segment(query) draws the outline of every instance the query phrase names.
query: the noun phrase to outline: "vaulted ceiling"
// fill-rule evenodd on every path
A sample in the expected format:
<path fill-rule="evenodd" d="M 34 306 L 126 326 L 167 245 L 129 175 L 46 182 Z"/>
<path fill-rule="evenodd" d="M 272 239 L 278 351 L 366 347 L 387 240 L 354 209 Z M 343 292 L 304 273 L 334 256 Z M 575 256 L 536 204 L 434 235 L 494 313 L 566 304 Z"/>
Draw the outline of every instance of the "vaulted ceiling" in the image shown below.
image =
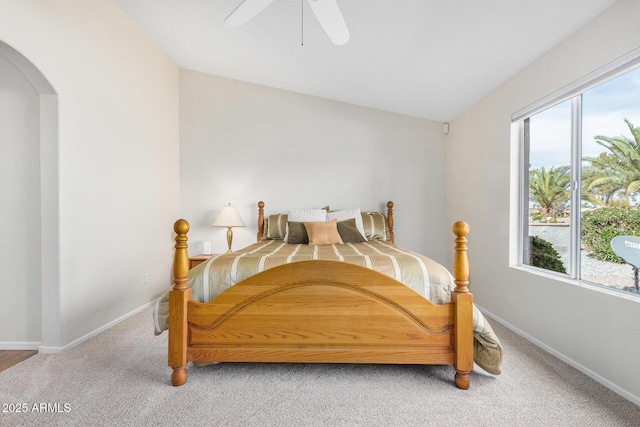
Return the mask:
<path fill-rule="evenodd" d="M 166 53 L 179 67 L 301 93 L 412 116 L 445 122 L 453 119 L 527 65 L 613 4 L 616 0 L 408 0 L 400 1 L 378 0 L 337 0 L 351 35 L 349 42 L 343 46 L 333 45 L 322 29 L 305 0 L 277 0 L 243 26 L 233 29 L 226 28 L 223 21 L 243 0 L 114 0 Z"/>

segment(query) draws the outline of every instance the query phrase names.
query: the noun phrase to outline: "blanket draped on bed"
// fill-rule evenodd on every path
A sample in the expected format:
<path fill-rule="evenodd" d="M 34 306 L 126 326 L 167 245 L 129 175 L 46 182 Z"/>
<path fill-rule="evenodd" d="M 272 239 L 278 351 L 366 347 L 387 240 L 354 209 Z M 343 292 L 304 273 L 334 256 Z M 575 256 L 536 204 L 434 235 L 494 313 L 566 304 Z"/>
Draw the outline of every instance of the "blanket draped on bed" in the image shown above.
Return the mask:
<path fill-rule="evenodd" d="M 342 261 L 373 269 L 389 276 L 403 283 L 436 304 L 450 302 L 450 293 L 455 288 L 454 279 L 447 269 L 435 261 L 386 241 L 375 240 L 364 243 L 316 246 L 289 244 L 279 240 L 265 240 L 235 252 L 213 257 L 190 270 L 188 283 L 192 291 L 192 300 L 199 302 L 208 302 L 229 287 L 257 273 L 282 264 L 298 261 L 317 259 Z M 499 374 L 502 355 L 501 345 L 490 325 L 474 305 L 473 317 L 474 337 L 474 361 L 488 373 Z M 155 331 L 156 335 L 167 329 L 169 290 L 161 296 L 156 304 L 154 312 Z"/>

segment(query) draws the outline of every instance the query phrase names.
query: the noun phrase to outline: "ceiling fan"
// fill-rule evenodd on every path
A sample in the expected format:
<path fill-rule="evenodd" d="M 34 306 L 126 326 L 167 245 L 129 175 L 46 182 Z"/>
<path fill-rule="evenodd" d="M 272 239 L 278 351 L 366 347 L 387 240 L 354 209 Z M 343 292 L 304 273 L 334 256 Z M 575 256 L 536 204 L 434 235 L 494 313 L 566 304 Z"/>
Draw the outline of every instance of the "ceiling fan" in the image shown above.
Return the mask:
<path fill-rule="evenodd" d="M 342 14 L 335 0 L 307 0 L 310 6 L 324 30 L 332 42 L 337 45 L 344 45 L 349 40 L 350 35 Z M 225 20 L 226 27 L 231 28 L 239 27 L 247 22 L 271 4 L 275 0 L 244 0 Z"/>

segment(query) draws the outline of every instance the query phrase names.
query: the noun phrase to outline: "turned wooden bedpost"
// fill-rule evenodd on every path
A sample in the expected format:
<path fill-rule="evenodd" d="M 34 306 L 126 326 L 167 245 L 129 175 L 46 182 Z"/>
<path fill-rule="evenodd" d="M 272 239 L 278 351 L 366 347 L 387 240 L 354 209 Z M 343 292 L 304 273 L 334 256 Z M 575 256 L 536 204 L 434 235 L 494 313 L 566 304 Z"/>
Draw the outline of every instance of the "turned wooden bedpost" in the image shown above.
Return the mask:
<path fill-rule="evenodd" d="M 459 221 L 453 225 L 453 231 L 456 236 L 453 272 L 456 286 L 451 296 L 454 304 L 455 328 L 455 335 L 454 340 L 456 357 L 455 364 L 456 373 L 455 378 L 456 386 L 464 390 L 468 389 L 470 385 L 470 379 L 469 374 L 473 369 L 473 298 L 468 288 L 469 268 L 466 237 L 469 231 L 469 226 L 465 222 Z"/>
<path fill-rule="evenodd" d="M 264 227 L 265 223 L 264 218 L 264 205 L 265 205 L 263 201 L 259 201 L 258 204 L 258 226 L 257 241 L 259 242 L 263 239 L 264 233 Z"/>
<path fill-rule="evenodd" d="M 453 231 L 456 236 L 455 242 L 454 267 L 454 282 L 456 285 L 455 292 L 462 293 L 468 293 L 469 291 L 467 286 L 469 283 L 468 279 L 469 275 L 468 252 L 467 241 L 466 237 L 469 231 L 469 227 L 468 224 L 462 221 L 457 221 L 453 227 Z"/>
<path fill-rule="evenodd" d="M 189 258 L 187 248 L 187 233 L 190 229 L 187 220 L 180 219 L 174 223 L 174 231 L 176 232 L 174 262 L 173 266 L 174 276 L 174 285 L 169 297 L 169 323 L 168 328 L 169 332 L 168 345 L 168 365 L 174 369 L 171 378 L 173 386 L 179 386 L 186 382 L 187 322 L 187 303 L 191 296 L 191 290 L 188 285 Z"/>
<path fill-rule="evenodd" d="M 394 224 L 393 217 L 393 208 L 394 204 L 392 201 L 388 201 L 387 204 L 387 222 L 389 229 L 390 236 L 390 240 L 393 244 L 394 242 L 394 233 L 393 228 Z"/>

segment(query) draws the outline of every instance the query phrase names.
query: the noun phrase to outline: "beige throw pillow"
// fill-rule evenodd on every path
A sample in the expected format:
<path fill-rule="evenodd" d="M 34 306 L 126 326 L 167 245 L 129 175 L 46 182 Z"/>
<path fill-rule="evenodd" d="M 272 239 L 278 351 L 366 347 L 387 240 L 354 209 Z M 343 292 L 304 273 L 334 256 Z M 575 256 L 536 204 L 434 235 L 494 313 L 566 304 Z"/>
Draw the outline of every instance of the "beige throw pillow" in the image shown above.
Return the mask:
<path fill-rule="evenodd" d="M 309 245 L 344 244 L 337 229 L 337 220 L 333 220 L 324 222 L 303 222 L 306 229 L 309 240 Z"/>

